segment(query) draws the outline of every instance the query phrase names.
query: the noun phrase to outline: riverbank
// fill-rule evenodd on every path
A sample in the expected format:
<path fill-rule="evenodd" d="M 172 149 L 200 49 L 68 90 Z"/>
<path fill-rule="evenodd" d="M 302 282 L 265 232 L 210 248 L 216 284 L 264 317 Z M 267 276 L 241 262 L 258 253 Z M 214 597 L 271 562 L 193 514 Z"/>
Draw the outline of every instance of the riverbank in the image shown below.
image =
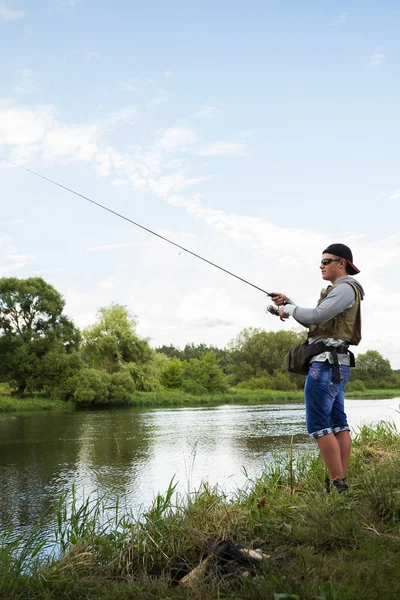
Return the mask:
<path fill-rule="evenodd" d="M 165 495 L 156 497 L 152 507 L 137 521 L 119 515 L 116 507 L 114 519 L 105 524 L 100 501 L 75 506 L 69 519 L 63 505 L 56 509 L 58 539 L 63 553 L 55 559 L 39 557 L 45 546 L 54 542 L 40 538 L 37 530 L 12 542 L 12 532 L 3 535 L 0 553 L 0 597 L 9 599 L 44 600 L 60 597 L 77 600 L 106 599 L 110 600 L 143 599 L 252 600 L 270 599 L 315 600 L 393 599 L 400 596 L 400 437 L 395 428 L 387 423 L 372 429 L 364 426 L 355 440 L 348 477 L 352 490 L 346 494 L 326 493 L 324 483 L 325 471 L 319 457 L 303 455 L 294 461 L 289 453 L 273 463 L 259 480 L 250 482 L 231 499 L 227 499 L 223 492 L 205 485 L 196 493 L 180 501 L 175 501 L 173 484 Z M 239 556 L 242 548 L 259 550 L 254 558 Z M 226 551 L 227 543 L 236 550 L 236 559 Z"/>
<path fill-rule="evenodd" d="M 303 390 L 290 391 L 270 390 L 237 390 L 233 388 L 224 393 L 216 393 L 205 395 L 191 395 L 178 390 L 173 390 L 154 392 L 136 392 L 124 404 L 116 405 L 104 405 L 92 406 L 91 408 L 139 407 L 154 408 L 215 406 L 229 404 L 240 404 L 244 405 L 261 404 L 293 404 L 303 402 Z M 86 408 L 75 404 L 38 396 L 18 398 L 7 395 L 0 395 L 0 413 L 17 412 L 47 411 L 51 410 L 60 411 L 71 411 L 81 408 Z M 388 399 L 400 397 L 400 390 L 386 389 L 378 389 L 376 390 L 354 391 L 346 392 L 346 399 Z"/>
<path fill-rule="evenodd" d="M 18 398 L 12 396 L 0 395 L 0 413 L 7 413 L 16 412 L 20 413 L 44 411 L 74 411 L 76 408 L 74 404 L 61 401 L 49 398 L 45 398 L 38 396 Z"/>

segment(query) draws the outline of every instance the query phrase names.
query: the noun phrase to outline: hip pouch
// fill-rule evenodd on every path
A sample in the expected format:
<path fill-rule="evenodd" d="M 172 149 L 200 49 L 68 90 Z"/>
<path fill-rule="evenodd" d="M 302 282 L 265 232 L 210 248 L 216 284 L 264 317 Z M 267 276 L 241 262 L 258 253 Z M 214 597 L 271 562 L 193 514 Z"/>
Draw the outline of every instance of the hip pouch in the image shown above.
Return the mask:
<path fill-rule="evenodd" d="M 286 356 L 286 367 L 289 372 L 304 375 L 308 374 L 310 358 L 325 350 L 325 344 L 318 342 L 311 344 L 305 342 L 292 349 Z"/>
<path fill-rule="evenodd" d="M 304 375 L 308 374 L 310 359 L 314 356 L 326 351 L 331 352 L 334 363 L 333 364 L 333 380 L 336 382 L 340 382 L 340 375 L 338 359 L 338 352 L 342 353 L 346 353 L 350 355 L 350 366 L 353 367 L 355 366 L 354 354 L 350 351 L 347 346 L 333 347 L 335 346 L 327 346 L 322 342 L 315 342 L 309 345 L 307 341 L 297 346 L 286 355 L 286 367 L 289 372 Z"/>

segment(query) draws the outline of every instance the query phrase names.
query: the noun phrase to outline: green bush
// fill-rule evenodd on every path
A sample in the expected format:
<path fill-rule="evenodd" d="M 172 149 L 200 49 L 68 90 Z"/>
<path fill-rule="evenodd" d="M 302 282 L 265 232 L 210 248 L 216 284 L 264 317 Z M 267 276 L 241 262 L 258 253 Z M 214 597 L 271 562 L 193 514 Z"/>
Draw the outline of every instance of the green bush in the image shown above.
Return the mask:
<path fill-rule="evenodd" d="M 165 366 L 162 372 L 161 377 L 161 382 L 163 386 L 169 389 L 176 389 L 182 387 L 183 379 L 184 365 L 182 361 L 175 357 L 169 364 Z"/>
<path fill-rule="evenodd" d="M 356 379 L 357 380 L 351 381 L 349 382 L 346 387 L 346 391 L 365 391 L 366 388 L 364 382 L 360 380 Z"/>
<path fill-rule="evenodd" d="M 207 393 L 207 389 L 198 382 L 190 379 L 183 381 L 181 390 L 182 389 L 185 393 L 192 395 L 201 395 Z"/>
<path fill-rule="evenodd" d="M 11 393 L 11 389 L 8 383 L 0 383 L 0 395 L 10 395 Z"/>
<path fill-rule="evenodd" d="M 266 375 L 258 377 L 254 377 L 242 382 L 237 385 L 237 389 L 265 389 L 287 391 L 297 390 L 297 385 L 291 378 L 289 374 L 278 372 L 272 376 Z"/>
<path fill-rule="evenodd" d="M 96 404 L 106 404 L 109 400 L 109 389 L 111 385 L 111 377 L 107 372 L 89 368 L 84 368 L 74 377 L 75 383 L 73 399 L 77 404 L 85 405 Z"/>
<path fill-rule="evenodd" d="M 112 374 L 110 383 L 109 392 L 109 398 L 110 402 L 116 403 L 120 403 L 125 402 L 130 399 L 132 395 L 135 390 L 135 384 L 132 378 L 128 372 L 118 372 Z"/>
<path fill-rule="evenodd" d="M 129 373 L 134 383 L 136 390 L 141 391 L 158 391 L 161 387 L 160 376 L 154 373 L 150 362 L 146 364 L 138 364 L 133 362 L 124 365 L 123 370 L 128 373 Z"/>
<path fill-rule="evenodd" d="M 266 376 L 253 377 L 236 385 L 237 389 L 273 389 L 274 378 L 268 375 L 264 375 Z"/>
<path fill-rule="evenodd" d="M 215 353 L 212 351 L 203 355 L 197 359 L 192 359 L 184 362 L 184 367 L 183 380 L 192 380 L 209 392 L 218 391 L 223 391 L 227 389 L 227 383 L 226 378 L 219 366 L 220 359 L 217 359 Z"/>
<path fill-rule="evenodd" d="M 286 391 L 296 390 L 297 388 L 296 384 L 292 381 L 288 373 L 283 373 L 279 372 L 274 375 L 273 380 L 273 389 L 277 390 Z"/>
<path fill-rule="evenodd" d="M 60 351 L 59 348 L 53 348 L 43 357 L 42 364 L 43 375 L 42 376 L 42 384 L 46 393 L 53 397 L 53 391 L 58 389 L 62 385 L 69 380 L 74 378 L 79 372 L 83 366 L 82 360 L 80 355 L 77 351 L 65 352 Z M 68 383 L 66 387 L 68 388 Z"/>

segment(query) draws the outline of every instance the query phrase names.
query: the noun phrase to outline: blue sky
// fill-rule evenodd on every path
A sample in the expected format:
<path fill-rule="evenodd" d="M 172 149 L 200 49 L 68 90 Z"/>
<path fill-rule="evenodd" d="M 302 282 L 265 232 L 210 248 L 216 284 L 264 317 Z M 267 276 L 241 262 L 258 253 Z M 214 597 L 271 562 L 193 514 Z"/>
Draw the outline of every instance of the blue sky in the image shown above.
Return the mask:
<path fill-rule="evenodd" d="M 146 2 L 75 0 L 0 0 L 0 155 L 59 181 L 151 228 L 270 291 L 284 291 L 302 306 L 314 306 L 322 285 L 318 267 L 321 252 L 329 242 L 341 241 L 350 245 L 366 292 L 364 307 L 364 337 L 358 351 L 377 349 L 400 369 L 400 297 L 399 284 L 400 152 L 399 148 L 400 46 L 398 39 L 400 9 L 397 3 L 333 2 Z M 224 346 L 245 327 L 286 328 L 297 326 L 293 320 L 283 324 L 263 312 L 267 303 L 264 295 L 116 218 L 39 179 L 0 162 L 0 276 L 42 276 L 63 293 L 67 311 L 80 327 L 93 322 L 97 309 L 114 301 L 127 305 L 139 319 L 138 333 L 151 338 L 151 344 L 203 342 Z"/>

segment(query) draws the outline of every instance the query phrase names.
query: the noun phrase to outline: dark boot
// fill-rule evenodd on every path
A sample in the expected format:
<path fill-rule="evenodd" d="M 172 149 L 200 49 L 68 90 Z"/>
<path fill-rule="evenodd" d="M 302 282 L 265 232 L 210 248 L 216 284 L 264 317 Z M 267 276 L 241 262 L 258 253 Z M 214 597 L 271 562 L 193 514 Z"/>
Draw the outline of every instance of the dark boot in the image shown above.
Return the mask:
<path fill-rule="evenodd" d="M 333 486 L 340 494 L 348 491 L 349 490 L 349 486 L 346 480 L 346 478 L 340 479 L 341 478 L 337 478 L 335 479 L 330 481 L 330 486 L 332 490 Z"/>

